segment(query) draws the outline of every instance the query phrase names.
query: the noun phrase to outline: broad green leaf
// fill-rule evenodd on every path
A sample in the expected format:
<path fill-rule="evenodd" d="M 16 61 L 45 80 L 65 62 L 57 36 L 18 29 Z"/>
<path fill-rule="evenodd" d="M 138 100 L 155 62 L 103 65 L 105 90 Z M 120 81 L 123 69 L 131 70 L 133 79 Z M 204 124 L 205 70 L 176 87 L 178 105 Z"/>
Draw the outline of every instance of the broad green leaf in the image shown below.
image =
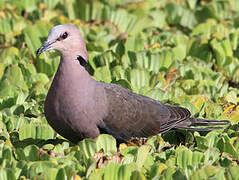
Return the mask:
<path fill-rule="evenodd" d="M 140 89 L 146 86 L 149 86 L 149 81 L 150 76 L 148 71 L 144 70 L 137 69 L 133 69 L 129 71 L 129 73 L 128 80 L 130 81 L 132 89 L 134 90 L 132 91 L 139 92 Z"/>
<path fill-rule="evenodd" d="M 0 82 L 0 97 L 8 96 L 12 96 L 16 95 L 19 91 L 23 91 L 27 92 L 28 90 L 28 88 L 24 80 L 24 78 L 22 74 L 21 69 L 16 65 L 11 65 L 13 66 L 8 66 L 8 67 L 4 75 L 3 76 L 2 80 Z"/>
<path fill-rule="evenodd" d="M 24 153 L 22 151 L 18 151 L 20 155 L 21 152 L 23 156 L 24 154 L 25 156 L 26 160 L 31 161 L 36 161 L 40 159 L 39 157 L 38 150 L 39 150 L 37 146 L 33 145 L 30 145 L 24 148 Z"/>
<path fill-rule="evenodd" d="M 36 56 L 36 52 L 38 48 L 40 48 L 44 41 L 41 39 L 44 38 L 46 40 L 48 33 L 49 29 L 49 25 L 44 22 L 38 22 L 40 23 L 33 25 L 35 26 L 29 26 L 24 29 L 24 32 L 25 40 L 28 46 L 32 52 L 32 54 L 35 58 Z"/>
<path fill-rule="evenodd" d="M 227 178 L 230 180 L 235 180 L 239 178 L 239 173 L 238 175 L 239 167 L 237 166 L 233 166 L 229 168 L 226 173 L 227 174 Z"/>
<path fill-rule="evenodd" d="M 49 126 L 44 124 L 29 124 L 20 128 L 19 133 L 19 139 L 22 140 L 30 138 L 35 139 L 53 139 L 55 134 L 54 130 Z"/>
<path fill-rule="evenodd" d="M 112 82 L 111 81 L 111 76 L 109 68 L 106 66 L 102 66 L 104 67 L 100 67 L 95 70 L 94 77 L 97 79 L 95 80 L 102 81 L 108 83 Z"/>
<path fill-rule="evenodd" d="M 218 167 L 218 169 L 213 166 L 208 166 L 201 168 L 193 173 L 191 177 L 191 179 L 199 180 L 204 179 L 206 179 L 214 177 L 219 173 L 221 174 L 221 178 L 219 179 L 223 178 L 224 178 L 223 175 L 224 174 L 219 172 L 221 171 L 222 173 L 223 169 L 221 168 L 219 169 Z M 216 178 L 218 179 L 220 178 Z"/>
<path fill-rule="evenodd" d="M 194 168 L 196 168 L 200 166 L 198 165 L 203 163 L 204 155 L 202 153 L 198 152 L 197 151 L 193 152 L 190 150 L 182 146 L 176 150 L 177 154 L 177 158 L 176 162 L 179 167 L 183 169 L 184 169 L 186 176 L 189 176 L 191 174 L 191 170 Z"/>
<path fill-rule="evenodd" d="M 80 150 L 83 152 L 87 159 L 91 157 L 97 152 L 97 148 L 96 143 L 94 140 L 90 139 L 84 139 L 83 141 L 79 142 Z"/>
<path fill-rule="evenodd" d="M 3 180 L 15 180 L 17 178 L 14 173 L 14 170 L 10 168 L 0 168 L 0 179 Z"/>
<path fill-rule="evenodd" d="M 143 146 L 142 146 L 138 149 L 136 163 L 137 165 L 139 170 L 143 167 L 146 161 L 146 160 L 150 154 L 149 152 L 151 148 L 149 145 L 145 145 Z"/>
<path fill-rule="evenodd" d="M 119 174 L 120 165 L 115 163 L 110 163 L 105 167 L 104 172 L 104 179 L 107 180 L 113 180 L 111 179 L 117 180 L 119 179 L 118 172 Z"/>
<path fill-rule="evenodd" d="M 55 163 L 48 161 L 39 161 L 37 162 L 33 162 L 32 164 L 28 164 L 30 165 L 28 172 L 28 177 L 32 178 L 35 177 L 35 176 L 40 174 L 44 175 L 49 172 L 47 171 L 52 168 L 57 168 L 57 165 Z M 60 172 L 62 170 L 60 169 L 57 174 L 57 178 L 58 177 L 60 176 L 61 179 L 63 179 Z M 58 174 L 59 174 L 61 175 L 58 176 Z"/>
<path fill-rule="evenodd" d="M 220 139 L 217 144 L 217 147 L 221 150 L 219 151 L 228 153 L 234 157 L 234 158 L 239 159 L 239 155 L 234 146 L 231 144 L 230 139 L 228 136 L 229 135 L 223 134 L 222 134 Z"/>
<path fill-rule="evenodd" d="M 111 136 L 106 134 L 103 134 L 99 136 L 96 140 L 96 145 L 97 151 L 101 150 L 102 148 L 104 151 L 104 153 L 108 153 L 113 154 L 117 152 L 116 143 L 116 142 L 115 138 Z"/>
<path fill-rule="evenodd" d="M 104 174 L 103 176 L 105 180 L 109 180 L 114 179 L 114 180 L 129 179 L 132 177 L 132 172 L 136 171 L 137 169 L 137 168 L 135 164 L 121 165 L 114 163 L 109 163 L 104 169 Z"/>

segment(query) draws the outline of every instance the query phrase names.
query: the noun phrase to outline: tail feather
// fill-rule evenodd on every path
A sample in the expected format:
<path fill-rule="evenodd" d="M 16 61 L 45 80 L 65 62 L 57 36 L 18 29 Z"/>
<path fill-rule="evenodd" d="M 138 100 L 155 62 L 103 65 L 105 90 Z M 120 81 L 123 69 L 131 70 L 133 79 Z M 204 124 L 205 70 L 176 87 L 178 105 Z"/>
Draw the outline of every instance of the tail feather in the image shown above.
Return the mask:
<path fill-rule="evenodd" d="M 222 121 L 216 120 L 209 120 L 197 118 L 189 118 L 189 119 L 180 123 L 175 126 L 176 129 L 184 129 L 196 131 L 209 131 L 218 129 L 222 129 L 226 128 L 223 126 L 231 125 L 231 123 L 229 121 L 225 120 L 220 120 Z M 197 127 L 199 126 L 205 126 L 203 127 Z"/>

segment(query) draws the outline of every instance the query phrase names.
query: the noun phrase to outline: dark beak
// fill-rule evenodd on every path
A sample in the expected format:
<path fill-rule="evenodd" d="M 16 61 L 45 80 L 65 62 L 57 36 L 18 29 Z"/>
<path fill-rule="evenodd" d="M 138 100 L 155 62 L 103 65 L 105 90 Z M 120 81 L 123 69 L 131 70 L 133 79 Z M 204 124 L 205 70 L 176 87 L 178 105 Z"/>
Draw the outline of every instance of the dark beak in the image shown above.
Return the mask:
<path fill-rule="evenodd" d="M 49 50 L 52 46 L 51 45 L 57 41 L 55 40 L 47 42 L 46 42 L 38 49 L 36 53 L 38 57 L 42 52 Z"/>

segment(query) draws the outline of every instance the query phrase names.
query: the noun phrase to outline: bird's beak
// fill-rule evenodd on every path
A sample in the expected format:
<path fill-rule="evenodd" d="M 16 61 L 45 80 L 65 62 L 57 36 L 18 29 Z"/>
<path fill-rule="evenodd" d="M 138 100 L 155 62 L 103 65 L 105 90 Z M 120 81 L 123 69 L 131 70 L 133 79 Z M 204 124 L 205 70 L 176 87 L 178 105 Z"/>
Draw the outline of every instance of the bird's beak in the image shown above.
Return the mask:
<path fill-rule="evenodd" d="M 55 43 L 56 41 L 57 40 L 53 40 L 51 41 L 45 42 L 37 51 L 36 53 L 38 57 L 42 52 L 52 49 L 51 48 L 53 47 L 51 45 Z"/>

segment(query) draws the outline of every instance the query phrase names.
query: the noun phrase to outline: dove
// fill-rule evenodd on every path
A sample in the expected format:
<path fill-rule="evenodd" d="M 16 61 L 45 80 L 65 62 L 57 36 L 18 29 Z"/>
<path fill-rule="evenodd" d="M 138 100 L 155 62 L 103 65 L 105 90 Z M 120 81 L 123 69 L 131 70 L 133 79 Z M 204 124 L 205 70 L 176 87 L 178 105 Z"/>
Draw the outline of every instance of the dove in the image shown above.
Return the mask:
<path fill-rule="evenodd" d="M 83 38 L 79 30 L 76 26 L 68 24 L 58 25 L 52 28 L 45 43 L 37 50 L 37 55 L 50 50 L 54 50 L 60 52 L 60 63 L 48 92 L 44 105 L 44 110 L 46 118 L 51 127 L 59 134 L 70 141 L 76 143 L 86 138 L 97 138 L 101 133 L 113 135 L 119 142 L 125 142 L 134 137 L 148 137 L 169 131 L 173 129 L 182 129 L 200 131 L 208 131 L 222 128 L 221 126 L 229 125 L 230 123 L 224 120 L 222 121 L 201 119 L 192 117 L 190 111 L 185 108 L 168 105 L 161 102 L 133 92 L 119 85 L 106 83 L 97 81 L 91 77 L 87 70 L 88 62 L 88 56 L 86 46 Z"/>

